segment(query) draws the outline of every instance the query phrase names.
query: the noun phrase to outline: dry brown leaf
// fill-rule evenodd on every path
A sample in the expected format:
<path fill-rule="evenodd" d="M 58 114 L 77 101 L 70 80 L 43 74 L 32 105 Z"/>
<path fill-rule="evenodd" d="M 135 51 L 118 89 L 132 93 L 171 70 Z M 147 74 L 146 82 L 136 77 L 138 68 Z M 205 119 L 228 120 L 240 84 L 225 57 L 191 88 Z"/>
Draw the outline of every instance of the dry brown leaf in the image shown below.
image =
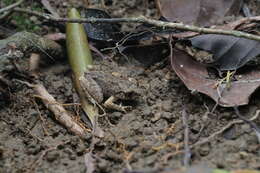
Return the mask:
<path fill-rule="evenodd" d="M 170 21 L 174 21 L 183 22 L 187 24 L 193 24 L 203 26 L 209 26 L 216 23 L 221 22 L 226 15 L 234 15 L 238 14 L 242 4 L 242 0 L 219 0 L 215 1 L 211 0 L 160 0 L 160 5 L 157 6 L 163 17 Z"/>
<path fill-rule="evenodd" d="M 195 61 L 186 53 L 177 49 L 173 49 L 173 55 L 171 59 L 172 67 L 176 73 L 184 83 L 188 89 L 202 93 L 207 95 L 217 102 L 222 106 L 230 107 L 248 104 L 250 95 L 259 87 L 260 83 L 260 70 L 253 70 L 240 75 L 236 75 L 237 81 L 231 82 L 230 88 L 227 88 L 225 83 L 219 85 L 219 87 L 215 87 L 218 81 L 217 79 L 210 79 L 210 76 L 208 74 L 207 67 Z"/>

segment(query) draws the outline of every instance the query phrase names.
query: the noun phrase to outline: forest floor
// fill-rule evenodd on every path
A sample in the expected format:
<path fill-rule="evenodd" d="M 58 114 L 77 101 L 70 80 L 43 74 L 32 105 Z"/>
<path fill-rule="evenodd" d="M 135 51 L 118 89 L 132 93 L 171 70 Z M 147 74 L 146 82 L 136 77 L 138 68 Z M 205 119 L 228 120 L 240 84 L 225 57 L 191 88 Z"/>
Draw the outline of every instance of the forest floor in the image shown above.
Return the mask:
<path fill-rule="evenodd" d="M 134 102 L 126 102 L 122 104 L 130 105 L 134 108 L 126 113 L 111 110 L 107 112 L 107 118 L 99 118 L 100 126 L 105 132 L 104 138 L 100 139 L 94 146 L 95 163 L 97 172 L 111 173 L 120 172 L 129 168 L 144 172 L 148 172 L 153 170 L 178 169 L 183 167 L 184 151 L 183 153 L 184 128 L 182 119 L 184 108 L 188 115 L 189 135 L 190 145 L 202 140 L 219 131 L 237 119 L 235 112 L 232 108 L 217 107 L 211 115 L 209 111 L 216 105 L 213 100 L 201 94 L 192 94 L 174 72 L 168 60 L 146 67 L 127 59 L 121 55 L 117 55 L 111 60 L 104 60 L 93 53 L 94 63 L 103 66 L 104 72 L 116 71 L 136 80 L 142 90 L 141 96 Z M 38 100 L 33 97 L 33 90 L 11 79 L 14 87 L 10 90 L 11 101 L 0 101 L 0 172 L 51 172 L 55 173 L 72 172 L 86 172 L 84 157 L 90 146 L 92 138 L 91 134 L 83 140 L 69 132 L 53 118 L 53 114 Z M 221 168 L 229 170 L 242 168 L 260 170 L 260 147 L 254 131 L 247 123 L 239 123 L 230 126 L 228 129 L 201 145 L 195 146 L 191 149 L 191 165 L 204 165 L 214 168 Z M 59 61 L 40 68 L 40 81 L 55 98 L 60 103 L 79 103 L 75 90 L 73 89 L 68 62 L 65 58 Z M 120 17 L 126 17 L 142 15 L 156 17 L 155 4 L 151 1 L 131 0 L 133 1 L 122 0 L 112 4 L 106 4 L 106 9 L 111 16 Z M 249 119 L 260 109 L 260 92 L 256 91 L 252 96 L 248 105 L 240 107 L 241 114 Z M 63 0 L 49 1 L 57 11 L 64 16 L 69 3 L 77 3 L 79 7 L 82 3 L 76 0 L 68 2 Z M 42 35 L 56 30 L 47 26 L 42 27 L 39 20 L 39 24 L 35 31 Z M 66 106 L 69 111 L 76 113 L 78 109 L 78 105 Z M 101 7 L 93 3 L 93 7 Z M 255 123 L 260 124 L 259 118 Z M 5 26 L 10 26 L 6 22 Z M 108 119 L 113 125 L 109 124 Z"/>

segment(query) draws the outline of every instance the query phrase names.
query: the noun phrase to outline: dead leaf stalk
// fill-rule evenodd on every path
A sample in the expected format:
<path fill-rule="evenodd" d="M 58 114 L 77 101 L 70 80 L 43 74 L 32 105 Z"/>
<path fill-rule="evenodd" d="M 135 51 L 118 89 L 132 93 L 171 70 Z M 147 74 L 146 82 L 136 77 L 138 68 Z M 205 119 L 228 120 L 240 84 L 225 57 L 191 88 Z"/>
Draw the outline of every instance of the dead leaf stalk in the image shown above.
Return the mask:
<path fill-rule="evenodd" d="M 189 143 L 189 130 L 188 119 L 188 115 L 186 111 L 186 108 L 184 107 L 182 112 L 182 116 L 184 129 L 184 158 L 183 162 L 184 160 L 184 165 L 186 168 L 189 167 L 190 162 L 191 154 Z"/>

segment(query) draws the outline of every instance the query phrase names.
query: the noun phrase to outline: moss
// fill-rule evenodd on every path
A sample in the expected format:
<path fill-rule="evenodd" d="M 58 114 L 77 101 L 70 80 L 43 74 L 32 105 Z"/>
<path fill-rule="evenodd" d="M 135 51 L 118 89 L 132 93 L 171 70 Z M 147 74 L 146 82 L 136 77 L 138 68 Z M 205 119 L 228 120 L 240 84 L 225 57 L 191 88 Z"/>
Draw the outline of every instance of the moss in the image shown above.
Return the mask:
<path fill-rule="evenodd" d="M 13 0 L 3 0 L 3 2 L 5 5 L 9 5 L 15 3 L 17 1 Z"/>
<path fill-rule="evenodd" d="M 40 21 L 36 21 L 39 19 L 32 20 L 31 16 L 29 16 L 25 14 L 18 13 L 14 13 L 14 14 L 10 16 L 10 21 L 11 19 L 16 26 L 18 31 L 21 31 L 26 30 L 32 32 L 36 32 L 40 30 L 41 28 L 39 25 Z M 29 7 L 32 11 L 42 12 L 44 11 L 41 5 L 41 4 L 38 3 L 33 1 L 25 1 L 22 5 L 21 3 L 21 8 L 25 8 Z M 4 7 L 5 6 L 7 6 L 16 2 L 18 2 L 15 0 L 3 0 Z"/>
<path fill-rule="evenodd" d="M 18 30 L 23 31 L 21 30 L 25 30 L 35 32 L 39 30 L 40 28 L 34 21 L 30 20 L 31 19 L 27 17 L 29 16 L 24 15 L 20 15 L 16 14 L 12 16 L 12 20 L 14 20 L 14 22 L 16 25 Z"/>

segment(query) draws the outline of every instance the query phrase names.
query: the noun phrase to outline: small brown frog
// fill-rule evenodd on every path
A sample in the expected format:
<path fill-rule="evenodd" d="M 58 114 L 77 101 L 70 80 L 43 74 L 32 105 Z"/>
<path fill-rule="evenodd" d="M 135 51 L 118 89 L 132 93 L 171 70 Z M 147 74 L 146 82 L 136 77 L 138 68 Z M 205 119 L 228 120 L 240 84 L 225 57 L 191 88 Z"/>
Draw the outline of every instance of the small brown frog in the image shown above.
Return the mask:
<path fill-rule="evenodd" d="M 84 91 L 85 95 L 88 99 L 91 102 L 95 105 L 97 105 L 101 107 L 101 109 L 103 105 L 105 108 L 112 109 L 124 112 L 131 110 L 132 106 L 124 106 L 116 104 L 115 102 L 119 100 L 133 100 L 137 98 L 140 94 L 140 92 L 135 82 L 129 80 L 129 79 L 114 75 L 111 73 L 107 72 L 107 73 L 100 71 L 98 71 L 92 70 L 85 73 L 84 76 L 80 77 L 80 84 Z"/>

